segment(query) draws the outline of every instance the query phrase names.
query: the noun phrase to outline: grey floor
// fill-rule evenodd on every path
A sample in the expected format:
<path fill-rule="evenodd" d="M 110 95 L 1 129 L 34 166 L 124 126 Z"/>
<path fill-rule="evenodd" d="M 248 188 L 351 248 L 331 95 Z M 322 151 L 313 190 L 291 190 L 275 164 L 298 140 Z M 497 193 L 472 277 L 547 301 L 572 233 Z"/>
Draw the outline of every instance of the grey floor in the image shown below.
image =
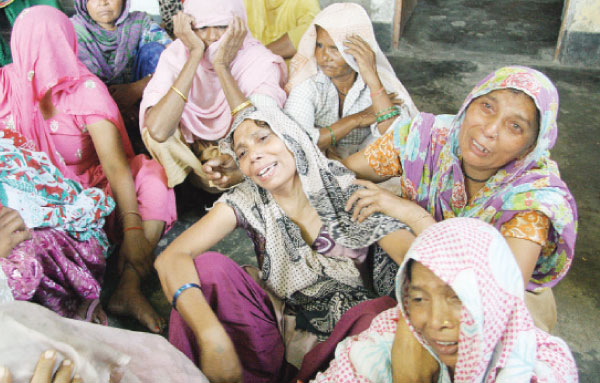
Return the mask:
<path fill-rule="evenodd" d="M 575 260 L 568 276 L 554 289 L 558 307 L 558 324 L 554 333 L 565 339 L 572 349 L 578 364 L 581 382 L 600 382 L 597 374 L 600 369 L 600 299 L 598 277 L 600 270 L 600 260 L 593 255 L 600 251 L 600 173 L 597 167 L 600 163 L 600 139 L 596 131 L 600 128 L 600 62 L 597 68 L 564 67 L 552 60 L 560 23 L 562 0 L 421 0 L 408 23 L 399 48 L 388 55 L 398 75 L 420 110 L 435 113 L 455 113 L 472 87 L 487 74 L 500 66 L 513 64 L 528 65 L 545 72 L 557 85 L 561 99 L 559 118 L 559 140 L 551 155 L 558 162 L 564 180 L 568 183 L 578 203 L 580 218 Z M 180 219 L 174 228 L 160 243 L 161 249 L 204 213 L 204 206 L 210 203 L 210 198 L 186 187 L 177 189 Z M 217 249 L 242 263 L 254 263 L 252 247 L 242 231 L 236 231 L 220 243 Z M 169 309 L 156 279 L 147 284 L 146 291 L 158 311 L 167 317 Z M 125 319 L 111 317 L 110 324 L 135 329 L 140 329 L 134 322 Z"/>

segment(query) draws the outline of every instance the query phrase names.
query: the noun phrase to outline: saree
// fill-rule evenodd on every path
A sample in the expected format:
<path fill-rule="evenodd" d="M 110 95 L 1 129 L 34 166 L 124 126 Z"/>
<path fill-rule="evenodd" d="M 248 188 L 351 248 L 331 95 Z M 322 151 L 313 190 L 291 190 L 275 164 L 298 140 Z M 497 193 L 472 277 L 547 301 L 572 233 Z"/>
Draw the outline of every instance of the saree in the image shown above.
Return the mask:
<path fill-rule="evenodd" d="M 412 244 L 399 271 L 396 284 L 398 306 L 383 313 L 374 319 L 369 329 L 359 335 L 347 339 L 338 345 L 335 359 L 328 370 L 318 375 L 315 381 L 320 383 L 379 382 L 392 382 L 391 352 L 398 321 L 405 320 L 414 336 L 436 359 L 440 366 L 439 383 L 520 382 L 573 383 L 578 381 L 577 367 L 566 342 L 534 327 L 532 319 L 525 306 L 523 283 L 518 266 L 507 243 L 496 229 L 483 221 L 470 218 L 454 218 L 433 225 L 426 230 Z M 408 309 L 409 263 L 416 261 L 426 267 L 445 283 L 451 287 L 462 302 L 458 347 L 458 355 L 452 381 L 447 367 L 439 359 L 431 347 L 412 325 Z"/>
<path fill-rule="evenodd" d="M 261 277 L 269 291 L 292 307 L 297 315 L 308 320 L 307 330 L 328 335 L 344 312 L 351 307 L 374 296 L 364 285 L 359 272 L 352 258 L 331 253 L 322 254 L 315 250 L 303 239 L 300 228 L 279 206 L 270 192 L 247 179 L 239 185 L 223 194 L 216 203 L 224 203 L 233 208 L 239 221 L 243 221 L 265 240 L 262 245 Z M 310 203 L 316 210 L 333 244 L 352 249 L 361 249 L 373 244 L 387 234 L 408 227 L 399 221 L 379 213 L 373 215 L 360 224 L 352 221 L 351 214 L 345 211 L 346 200 L 360 187 L 354 184 L 354 174 L 336 161 L 327 159 L 313 143 L 304 130 L 277 107 L 264 108 L 259 105 L 242 111 L 236 118 L 233 131 L 243 121 L 247 119 L 264 121 L 285 144 L 295 158 L 297 173 L 302 184 L 302 188 Z M 237 158 L 230 148 L 232 137 L 232 133 L 222 143 L 222 152 L 228 152 Z"/>
<path fill-rule="evenodd" d="M 456 115 L 434 115 L 422 113 L 410 122 L 397 120 L 387 134 L 364 151 L 371 167 L 381 175 L 401 175 L 402 196 L 416 202 L 431 213 L 437 221 L 454 217 L 474 217 L 489 223 L 499 229 L 520 212 L 537 211 L 548 217 L 552 225 L 531 279 L 526 288 L 530 290 L 554 286 L 566 275 L 573 259 L 577 228 L 577 210 L 575 200 L 560 175 L 557 164 L 550 157 L 550 150 L 557 140 L 558 93 L 553 83 L 542 73 L 528 67 L 513 66 L 502 68 L 486 76 L 471 92 Z M 513 89 L 525 92 L 534 102 L 540 115 L 538 136 L 534 149 L 525 156 L 509 162 L 487 181 L 468 204 L 458 138 L 460 129 L 467 108 L 474 99 L 498 89 Z M 380 143 L 389 138 L 393 141 L 393 150 L 381 150 Z"/>
<path fill-rule="evenodd" d="M 140 49 L 148 43 L 157 42 L 164 46 L 171 42 L 170 36 L 163 30 L 144 12 L 129 12 L 131 0 L 124 0 L 121 14 L 115 23 L 117 29 L 113 31 L 106 30 L 96 23 L 90 16 L 87 10 L 87 0 L 76 0 L 74 6 L 76 13 L 71 19 L 77 35 L 78 43 L 78 58 L 87 68 L 104 82 L 108 84 L 128 83 L 133 81 L 133 67 Z"/>

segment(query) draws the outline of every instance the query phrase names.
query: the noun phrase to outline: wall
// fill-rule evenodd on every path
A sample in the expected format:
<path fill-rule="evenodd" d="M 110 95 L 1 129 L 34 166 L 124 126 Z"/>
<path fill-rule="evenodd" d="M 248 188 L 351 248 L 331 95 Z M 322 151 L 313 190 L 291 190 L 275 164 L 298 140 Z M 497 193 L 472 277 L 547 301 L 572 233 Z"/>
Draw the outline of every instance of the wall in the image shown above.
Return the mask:
<path fill-rule="evenodd" d="M 592 66 L 600 66 L 600 0 L 566 0 L 563 12 L 563 19 L 556 52 L 556 58 L 562 63 L 566 64 Z"/>

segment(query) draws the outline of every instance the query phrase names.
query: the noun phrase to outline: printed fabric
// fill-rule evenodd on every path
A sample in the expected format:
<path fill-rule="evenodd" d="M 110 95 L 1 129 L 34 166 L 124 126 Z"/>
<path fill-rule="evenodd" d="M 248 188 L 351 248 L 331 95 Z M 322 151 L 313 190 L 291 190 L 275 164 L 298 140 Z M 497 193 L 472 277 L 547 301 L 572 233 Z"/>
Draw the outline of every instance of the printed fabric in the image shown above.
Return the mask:
<path fill-rule="evenodd" d="M 270 291 L 299 310 L 328 310 L 329 314 L 310 319 L 310 324 L 326 335 L 332 331 L 336 321 L 324 321 L 328 326 L 323 326 L 319 319 L 325 317 L 339 318 L 348 305 L 335 306 L 331 303 L 334 299 L 347 302 L 368 299 L 359 271 L 350 257 L 322 254 L 312 248 L 302 237 L 300 228 L 286 215 L 269 192 L 247 179 L 242 183 L 222 196 L 216 203 L 225 203 L 233 208 L 238 217 L 242 217 L 253 230 L 265 239 L 262 264 L 262 277 Z M 369 246 L 387 234 L 397 230 L 407 228 L 403 223 L 379 213 L 375 214 L 360 224 L 352 221 L 351 216 L 344 208 L 347 200 L 360 186 L 352 184 L 355 178 L 353 173 L 336 161 L 328 160 L 312 142 L 306 132 L 277 107 L 265 108 L 249 108 L 237 116 L 234 130 L 243 119 L 266 121 L 275 134 L 282 139 L 295 158 L 297 171 L 305 193 L 318 214 L 329 235 L 337 245 L 350 249 L 359 249 Z M 226 151 L 227 140 L 223 145 Z M 305 317 L 312 318 L 309 312 Z"/>
<path fill-rule="evenodd" d="M 505 240 L 495 228 L 480 220 L 469 218 L 454 218 L 436 224 L 430 227 L 415 240 L 408 252 L 398 274 L 396 287 L 398 307 L 385 311 L 374 319 L 369 329 L 359 335 L 348 338 L 338 345 L 335 358 L 328 370 L 317 376 L 315 382 L 342 383 L 358 382 L 365 383 L 392 383 L 391 350 L 398 321 L 405 320 L 415 337 L 440 363 L 440 375 L 438 383 L 477 383 L 481 382 L 512 383 L 578 383 L 578 374 L 574 359 L 567 345 L 562 340 L 534 327 L 532 319 L 524 303 L 524 289 L 518 266 Z M 453 381 L 450 377 L 447 367 L 441 363 L 432 349 L 410 323 L 407 302 L 408 289 L 407 266 L 409 261 L 419 262 L 452 288 L 462 302 L 458 354 Z"/>
<path fill-rule="evenodd" d="M 397 168 L 401 176 L 402 196 L 416 202 L 431 213 L 437 221 L 454 217 L 475 217 L 491 224 L 499 229 L 520 212 L 537 211 L 546 216 L 553 223 L 548 234 L 549 251 L 542 252 L 527 288 L 531 290 L 541 287 L 552 287 L 566 275 L 572 262 L 577 230 L 577 210 L 575 200 L 560 175 L 557 164 L 550 157 L 550 150 L 557 140 L 558 93 L 554 85 L 544 74 L 527 67 L 513 66 L 502 68 L 486 76 L 469 94 L 457 115 L 434 115 L 422 113 L 410 122 L 397 120 L 386 135 L 365 150 L 371 165 L 378 171 L 378 160 L 383 164 L 382 169 Z M 524 157 L 511 161 L 497 172 L 468 203 L 458 141 L 459 132 L 467 108 L 474 99 L 495 90 L 510 88 L 519 90 L 531 96 L 540 114 L 539 131 L 536 147 Z M 393 150 L 380 150 L 383 141 L 393 139 Z M 393 175 L 384 170 L 380 174 Z M 374 158 L 370 153 L 378 153 Z"/>

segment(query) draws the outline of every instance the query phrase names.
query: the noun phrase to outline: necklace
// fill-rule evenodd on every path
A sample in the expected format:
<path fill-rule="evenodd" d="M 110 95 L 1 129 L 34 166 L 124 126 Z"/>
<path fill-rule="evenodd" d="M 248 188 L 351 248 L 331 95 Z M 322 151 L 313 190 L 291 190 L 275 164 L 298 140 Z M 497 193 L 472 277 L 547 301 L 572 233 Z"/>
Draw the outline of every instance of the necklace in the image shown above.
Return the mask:
<path fill-rule="evenodd" d="M 481 183 L 485 183 L 492 177 L 490 176 L 485 179 L 479 179 L 469 176 L 466 172 L 464 168 L 464 165 L 461 160 L 461 166 L 464 176 L 468 179 L 475 182 Z"/>

